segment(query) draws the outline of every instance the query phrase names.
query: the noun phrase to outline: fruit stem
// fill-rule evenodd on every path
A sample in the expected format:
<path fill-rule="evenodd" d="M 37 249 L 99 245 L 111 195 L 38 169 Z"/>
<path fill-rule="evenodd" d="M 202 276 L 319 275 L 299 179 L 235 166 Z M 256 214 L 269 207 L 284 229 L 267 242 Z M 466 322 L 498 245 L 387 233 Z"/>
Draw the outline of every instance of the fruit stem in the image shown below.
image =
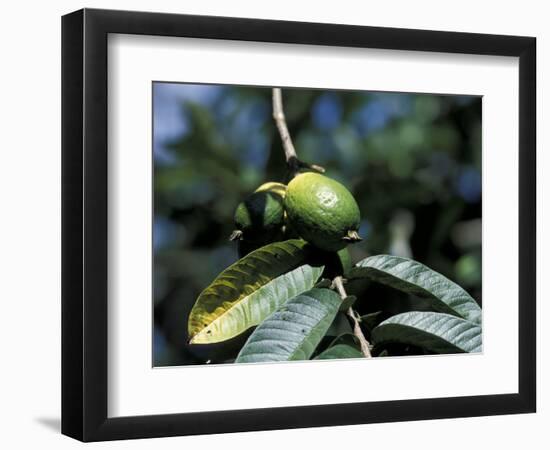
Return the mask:
<path fill-rule="evenodd" d="M 298 159 L 297 154 L 290 135 L 286 122 L 283 106 L 282 93 L 280 88 L 273 88 L 272 91 L 273 117 L 281 138 L 283 148 L 286 162 L 292 177 L 295 176 L 298 171 L 303 168 L 309 169 L 320 173 L 324 173 L 325 169 L 319 165 L 306 163 Z"/>
<path fill-rule="evenodd" d="M 368 341 L 365 337 L 361 329 L 360 324 L 360 318 L 355 310 L 350 306 L 346 313 L 348 317 L 352 320 L 353 324 L 353 332 L 359 341 L 362 353 L 367 358 L 371 358 L 370 346 Z M 348 296 L 343 285 L 344 279 L 340 276 L 334 277 L 334 279 L 332 284 L 339 294 L 343 300 Z"/>

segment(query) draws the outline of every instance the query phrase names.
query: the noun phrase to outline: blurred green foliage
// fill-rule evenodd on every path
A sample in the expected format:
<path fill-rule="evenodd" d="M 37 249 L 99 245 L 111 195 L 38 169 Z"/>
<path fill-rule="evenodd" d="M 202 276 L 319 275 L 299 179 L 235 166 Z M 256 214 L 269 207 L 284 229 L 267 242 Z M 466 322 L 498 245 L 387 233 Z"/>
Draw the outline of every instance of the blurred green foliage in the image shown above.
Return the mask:
<path fill-rule="evenodd" d="M 481 98 L 466 96 L 283 89 L 285 115 L 299 156 L 302 160 L 324 166 L 328 175 L 346 185 L 356 198 L 362 213 L 361 234 L 365 241 L 349 247 L 354 262 L 373 254 L 387 253 L 414 258 L 462 285 L 481 304 Z M 237 259 L 236 244 L 228 241 L 233 225 L 233 213 L 238 202 L 265 181 L 284 181 L 286 171 L 281 143 L 271 117 L 271 90 L 266 88 L 153 83 L 154 137 L 154 362 L 155 366 L 231 362 L 246 339 L 247 334 L 221 345 L 187 346 L 187 316 L 198 294 L 226 267 Z M 422 303 L 380 286 L 361 281 L 349 284 L 348 292 L 358 297 L 355 306 L 361 314 L 375 313 L 381 307 L 396 314 L 415 301 L 415 309 L 423 309 Z"/>

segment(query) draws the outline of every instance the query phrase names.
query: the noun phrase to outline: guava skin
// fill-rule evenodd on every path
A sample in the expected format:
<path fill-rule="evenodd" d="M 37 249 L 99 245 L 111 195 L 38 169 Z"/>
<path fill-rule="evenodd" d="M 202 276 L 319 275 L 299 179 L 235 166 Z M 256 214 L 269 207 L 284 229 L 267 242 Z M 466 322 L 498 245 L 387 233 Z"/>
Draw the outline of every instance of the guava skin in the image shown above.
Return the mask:
<path fill-rule="evenodd" d="M 360 222 L 360 212 L 357 203 L 350 192 L 340 183 L 325 176 L 315 173 L 310 172 L 297 175 L 288 185 L 284 205 L 290 223 L 301 237 L 319 249 L 336 252 L 344 248 L 349 243 L 360 239 L 357 234 Z"/>
<path fill-rule="evenodd" d="M 234 219 L 236 228 L 242 232 L 243 239 L 254 241 L 264 240 L 280 230 L 284 222 L 284 212 L 283 201 L 281 197 L 270 192 L 263 191 L 253 193 L 244 201 L 239 204 L 235 212 Z"/>
<path fill-rule="evenodd" d="M 285 217 L 283 200 L 287 188 L 284 184 L 276 182 L 268 182 L 263 184 L 253 193 L 237 206 L 234 216 L 234 221 L 236 228 L 231 238 L 248 241 L 251 244 L 265 244 L 281 238 Z"/>

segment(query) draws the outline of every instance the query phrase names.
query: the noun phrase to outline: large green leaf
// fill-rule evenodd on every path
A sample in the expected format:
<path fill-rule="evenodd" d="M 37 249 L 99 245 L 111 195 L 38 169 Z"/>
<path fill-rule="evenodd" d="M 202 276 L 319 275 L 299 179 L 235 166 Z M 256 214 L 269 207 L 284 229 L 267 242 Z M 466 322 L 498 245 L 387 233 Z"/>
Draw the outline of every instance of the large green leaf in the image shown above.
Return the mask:
<path fill-rule="evenodd" d="M 312 289 L 295 297 L 288 301 L 256 328 L 241 350 L 236 360 L 237 363 L 265 362 L 299 360 L 305 360 L 309 359 L 325 334 L 337 314 L 341 299 L 335 292 L 327 289 Z"/>
<path fill-rule="evenodd" d="M 443 313 L 414 311 L 396 315 L 384 321 L 375 328 L 372 333 L 372 338 L 374 346 L 382 346 L 389 343 L 397 343 L 417 346 L 436 353 L 480 352 L 482 348 L 482 332 L 481 327 L 467 320 Z"/>
<path fill-rule="evenodd" d="M 313 358 L 317 360 L 330 359 L 339 359 L 360 358 L 364 357 L 360 350 L 353 346 L 344 344 L 337 344 L 330 347 L 321 353 L 317 357 Z"/>
<path fill-rule="evenodd" d="M 188 330 L 191 344 L 204 344 L 224 341 L 238 335 L 261 322 L 289 299 L 312 288 L 322 273 L 323 267 L 315 267 L 305 263 L 310 251 L 307 244 L 299 239 L 270 244 L 252 252 L 226 269 L 201 293 L 191 311 L 188 322 Z"/>
<path fill-rule="evenodd" d="M 481 309 L 472 297 L 461 287 L 444 276 L 422 264 L 412 260 L 400 257 L 387 255 L 377 255 L 362 260 L 350 271 L 349 278 L 368 278 L 407 293 L 432 300 L 433 308 L 437 311 L 460 316 L 476 324 L 481 324 Z"/>

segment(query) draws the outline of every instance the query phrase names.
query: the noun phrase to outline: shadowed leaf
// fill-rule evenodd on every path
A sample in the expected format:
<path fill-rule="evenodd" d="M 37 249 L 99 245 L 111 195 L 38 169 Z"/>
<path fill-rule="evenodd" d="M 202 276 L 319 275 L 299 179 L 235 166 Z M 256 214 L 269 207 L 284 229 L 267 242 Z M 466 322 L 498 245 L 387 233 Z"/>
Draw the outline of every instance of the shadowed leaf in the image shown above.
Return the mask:
<path fill-rule="evenodd" d="M 481 321 L 481 309 L 475 301 L 463 288 L 437 272 L 418 262 L 405 258 L 387 255 L 379 255 L 366 258 L 358 263 L 351 271 L 349 275 L 350 278 L 367 278 L 407 293 L 432 300 L 434 310 L 445 313 L 459 316 L 479 325 Z"/>
<path fill-rule="evenodd" d="M 329 348 L 314 358 L 317 360 L 330 359 L 339 359 L 360 358 L 364 357 L 361 351 L 354 347 L 347 345 L 343 344 L 339 344 Z"/>

